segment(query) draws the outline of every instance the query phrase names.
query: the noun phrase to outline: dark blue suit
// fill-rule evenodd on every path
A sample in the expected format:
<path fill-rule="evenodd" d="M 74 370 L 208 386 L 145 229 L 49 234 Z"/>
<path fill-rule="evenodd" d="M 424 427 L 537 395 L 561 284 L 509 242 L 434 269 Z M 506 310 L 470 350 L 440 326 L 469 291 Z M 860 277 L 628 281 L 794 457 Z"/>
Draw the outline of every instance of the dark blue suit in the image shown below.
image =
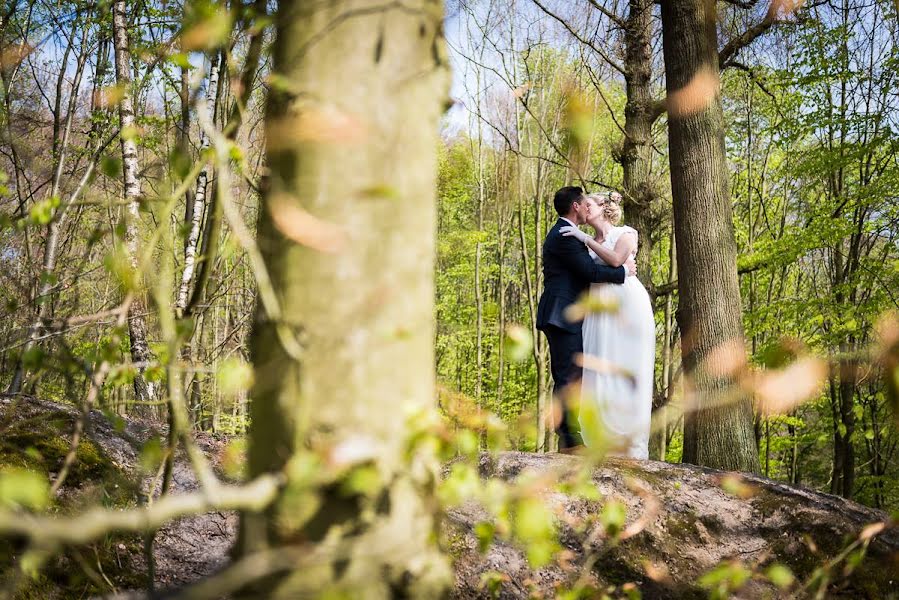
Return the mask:
<path fill-rule="evenodd" d="M 537 329 L 543 331 L 549 341 L 552 374 L 554 385 L 553 393 L 563 409 L 563 416 L 556 431 L 560 437 L 560 449 L 583 444 L 577 427 L 577 415 L 570 415 L 561 392 L 565 387 L 581 378 L 581 368 L 574 363 L 575 356 L 583 351 L 582 326 L 580 322 L 570 323 L 565 317 L 565 310 L 587 291 L 592 283 L 623 283 L 626 275 L 625 267 L 612 267 L 596 264 L 591 258 L 585 245 L 572 236 L 563 236 L 558 230 L 571 224 L 560 218 L 548 233 L 543 245 L 544 290 L 539 302 L 537 313 Z"/>

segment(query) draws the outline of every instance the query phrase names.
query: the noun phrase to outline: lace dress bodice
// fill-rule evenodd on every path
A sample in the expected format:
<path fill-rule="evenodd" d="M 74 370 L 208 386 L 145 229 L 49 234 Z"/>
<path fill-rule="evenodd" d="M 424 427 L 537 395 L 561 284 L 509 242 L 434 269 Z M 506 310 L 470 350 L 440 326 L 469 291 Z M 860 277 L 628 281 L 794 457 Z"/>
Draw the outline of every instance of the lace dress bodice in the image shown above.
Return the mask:
<path fill-rule="evenodd" d="M 622 226 L 618 227 L 614 227 L 610 230 L 608 235 L 604 239 L 601 246 L 610 250 L 614 250 L 616 244 L 621 235 L 627 232 L 632 232 L 637 238 L 637 244 L 639 247 L 639 234 L 634 228 L 627 226 Z M 604 260 L 599 257 L 593 250 L 588 247 L 589 253 L 592 259 L 596 262 L 602 264 L 607 264 Z M 636 249 L 632 254 L 632 258 L 636 258 L 637 251 Z"/>

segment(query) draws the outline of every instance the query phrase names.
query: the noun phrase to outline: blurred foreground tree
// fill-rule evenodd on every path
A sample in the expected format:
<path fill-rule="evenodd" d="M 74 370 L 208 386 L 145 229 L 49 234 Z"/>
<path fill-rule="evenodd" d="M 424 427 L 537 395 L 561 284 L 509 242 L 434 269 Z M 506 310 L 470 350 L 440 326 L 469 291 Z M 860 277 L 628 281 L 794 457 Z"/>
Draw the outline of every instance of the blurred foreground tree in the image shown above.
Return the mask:
<path fill-rule="evenodd" d="M 431 407 L 435 397 L 434 375 L 433 272 L 438 121 L 444 106 L 448 71 L 444 57 L 441 1 L 424 0 L 373 10 L 367 2 L 280 2 L 266 128 L 269 174 L 259 221 L 258 242 L 268 278 L 260 281 L 260 306 L 251 341 L 254 378 L 249 468 L 252 477 L 286 468 L 291 481 L 280 499 L 265 515 L 244 514 L 238 552 L 244 556 L 272 556 L 299 541 L 316 543 L 323 560 L 274 576 L 253 592 L 284 597 L 327 589 L 351 593 L 365 586 L 367 597 L 437 597 L 449 582 L 449 570 L 435 547 L 433 511 L 426 500 L 438 478 L 432 458 L 408 451 L 407 415 Z M 347 478 L 309 498 L 295 492 L 311 457 L 322 457 L 331 466 L 347 463 Z"/>

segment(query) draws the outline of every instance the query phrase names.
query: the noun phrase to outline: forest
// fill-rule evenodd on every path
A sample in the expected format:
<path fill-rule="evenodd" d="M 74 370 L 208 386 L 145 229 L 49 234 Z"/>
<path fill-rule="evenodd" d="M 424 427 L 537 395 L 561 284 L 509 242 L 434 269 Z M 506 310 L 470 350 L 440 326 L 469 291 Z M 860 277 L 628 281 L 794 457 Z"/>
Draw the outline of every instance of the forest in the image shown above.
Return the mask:
<path fill-rule="evenodd" d="M 0 18 L 0 598 L 435 598 L 895 597 L 899 591 L 899 409 L 899 4 L 886 0 L 79 0 L 2 0 Z M 559 453 L 548 340 L 538 329 L 538 305 L 544 286 L 543 242 L 558 217 L 551 199 L 558 188 L 577 185 L 590 192 L 621 195 L 625 223 L 640 232 L 636 272 L 651 298 L 656 334 L 650 461 L 627 461 L 594 446 L 575 460 Z M 611 310 L 584 297 L 574 306 L 582 315 Z M 691 559 L 673 550 L 697 545 Z"/>

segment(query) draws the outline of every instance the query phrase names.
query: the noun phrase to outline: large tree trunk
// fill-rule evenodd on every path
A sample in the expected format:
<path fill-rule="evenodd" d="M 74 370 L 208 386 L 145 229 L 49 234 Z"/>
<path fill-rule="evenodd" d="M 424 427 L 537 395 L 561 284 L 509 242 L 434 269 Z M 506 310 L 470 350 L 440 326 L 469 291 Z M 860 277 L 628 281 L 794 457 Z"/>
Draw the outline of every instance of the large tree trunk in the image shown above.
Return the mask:
<path fill-rule="evenodd" d="M 687 374 L 691 376 L 698 409 L 685 416 L 683 461 L 721 469 L 758 472 L 759 464 L 753 434 L 753 412 L 748 398 L 741 398 L 722 404 L 726 383 L 713 373 L 725 369 L 725 364 L 712 364 L 712 351 L 723 344 L 742 344 L 741 303 L 736 265 L 736 252 L 725 155 L 723 113 L 717 89 L 702 82 L 717 79 L 716 8 L 714 0 L 664 0 L 662 4 L 663 45 L 666 68 L 666 84 L 669 97 L 690 85 L 689 101 L 676 107 L 669 105 L 669 154 L 678 260 L 679 307 L 677 317 L 681 332 L 683 361 Z"/>
<path fill-rule="evenodd" d="M 113 3 L 113 29 L 116 81 L 123 94 L 118 106 L 120 119 L 124 193 L 124 198 L 127 204 L 126 213 L 125 244 L 132 266 L 140 281 L 141 275 L 138 271 L 139 236 L 138 227 L 140 220 L 139 206 L 140 194 L 139 170 L 137 147 L 134 138 L 135 116 L 133 97 L 129 44 L 127 32 L 126 3 L 122 0 Z M 139 285 L 129 309 L 128 323 L 131 359 L 138 366 L 134 379 L 134 388 L 138 412 L 149 413 L 148 408 L 158 400 L 159 391 L 155 383 L 145 379 L 144 374 L 147 366 L 154 358 L 147 341 L 146 300 Z"/>
<path fill-rule="evenodd" d="M 640 251 L 637 257 L 638 276 L 652 296 L 653 288 L 651 274 L 652 241 L 651 236 L 653 227 L 652 206 L 657 193 L 651 182 L 652 126 L 658 115 L 652 93 L 652 22 L 653 0 L 630 0 L 628 16 L 624 28 L 625 51 L 626 93 L 624 136 L 621 158 L 624 191 L 623 202 L 628 223 L 640 232 Z"/>
<path fill-rule="evenodd" d="M 295 597 L 332 590 L 369 598 L 439 597 L 450 581 L 448 567 L 434 545 L 434 517 L 423 495 L 422 471 L 433 475 L 433 463 L 421 455 L 413 459 L 426 469 L 409 469 L 407 409 L 430 409 L 435 404 L 433 286 L 437 132 L 448 83 L 442 36 L 442 3 L 435 0 L 413 0 L 400 10 L 388 7 L 374 12 L 365 0 L 306 2 L 283 0 L 276 16 L 277 40 L 273 50 L 274 74 L 267 115 L 267 155 L 270 171 L 258 228 L 258 242 L 283 314 L 275 315 L 261 307 L 250 343 L 256 382 L 252 390 L 249 468 L 251 476 L 282 469 L 294 452 L 349 443 L 374 451 L 379 481 L 368 516 L 358 521 L 361 499 L 340 494 L 335 488 L 321 490 L 321 509 L 301 524 L 290 502 L 280 503 L 266 515 L 244 515 L 238 552 L 244 555 L 305 541 L 318 542 L 330 530 L 329 543 L 319 550 L 342 546 L 341 555 L 269 580 L 263 593 L 270 597 Z M 298 360 L 284 349 L 285 330 L 302 334 L 302 356 Z M 321 233 L 337 229 L 334 252 L 323 252 Z M 341 524 L 351 526 L 339 541 Z"/>

